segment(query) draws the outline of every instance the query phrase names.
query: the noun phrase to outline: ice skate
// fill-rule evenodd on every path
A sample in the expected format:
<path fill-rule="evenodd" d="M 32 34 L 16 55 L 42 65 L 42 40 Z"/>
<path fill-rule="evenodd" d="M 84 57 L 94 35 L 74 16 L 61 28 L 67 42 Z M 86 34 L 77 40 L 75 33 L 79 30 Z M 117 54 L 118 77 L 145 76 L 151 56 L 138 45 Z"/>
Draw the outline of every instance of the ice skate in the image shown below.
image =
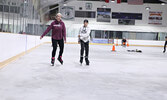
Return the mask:
<path fill-rule="evenodd" d="M 90 66 L 89 65 L 90 63 L 88 59 L 88 58 L 85 58 L 86 65 Z"/>
<path fill-rule="evenodd" d="M 51 58 L 51 66 L 54 66 L 55 58 Z"/>
<path fill-rule="evenodd" d="M 80 57 L 80 63 L 82 66 L 83 61 L 83 57 Z"/>
<path fill-rule="evenodd" d="M 56 59 L 63 65 L 63 63 L 62 56 L 60 56 Z"/>

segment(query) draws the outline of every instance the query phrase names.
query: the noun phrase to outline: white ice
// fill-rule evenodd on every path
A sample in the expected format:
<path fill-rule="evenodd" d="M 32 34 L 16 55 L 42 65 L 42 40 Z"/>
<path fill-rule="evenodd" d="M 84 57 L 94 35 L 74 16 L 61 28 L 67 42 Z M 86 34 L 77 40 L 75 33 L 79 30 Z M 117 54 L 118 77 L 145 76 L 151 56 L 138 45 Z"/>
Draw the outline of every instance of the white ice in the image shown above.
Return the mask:
<path fill-rule="evenodd" d="M 63 57 L 64 65 L 60 65 L 57 60 L 54 67 L 50 65 L 51 52 L 52 50 L 51 44 L 45 44 L 43 45 L 8 65 L 0 70 L 0 100 L 167 100 L 167 54 L 162 54 L 163 48 L 157 47 L 130 47 L 126 48 L 120 47 L 116 47 L 116 52 L 111 52 L 111 46 L 105 45 L 90 45 L 90 66 L 86 66 L 85 63 L 81 66 L 79 63 L 80 45 L 78 44 L 65 44 L 65 48 Z M 143 51 L 143 53 L 126 52 L 127 49 L 139 49 Z M 59 48 L 57 52 L 58 55 Z"/>

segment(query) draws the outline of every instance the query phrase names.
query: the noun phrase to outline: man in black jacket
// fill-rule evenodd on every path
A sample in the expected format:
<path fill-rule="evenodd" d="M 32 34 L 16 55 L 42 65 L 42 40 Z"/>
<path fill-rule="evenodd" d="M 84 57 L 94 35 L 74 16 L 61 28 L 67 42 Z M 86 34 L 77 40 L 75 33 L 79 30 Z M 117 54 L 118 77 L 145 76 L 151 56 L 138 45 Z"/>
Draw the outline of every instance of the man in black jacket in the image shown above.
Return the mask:
<path fill-rule="evenodd" d="M 122 46 L 124 46 L 125 48 L 126 44 L 127 41 L 125 37 L 123 37 L 122 42 Z"/>
<path fill-rule="evenodd" d="M 166 51 L 167 39 L 167 35 L 165 38 L 164 50 L 163 53 L 167 52 Z"/>

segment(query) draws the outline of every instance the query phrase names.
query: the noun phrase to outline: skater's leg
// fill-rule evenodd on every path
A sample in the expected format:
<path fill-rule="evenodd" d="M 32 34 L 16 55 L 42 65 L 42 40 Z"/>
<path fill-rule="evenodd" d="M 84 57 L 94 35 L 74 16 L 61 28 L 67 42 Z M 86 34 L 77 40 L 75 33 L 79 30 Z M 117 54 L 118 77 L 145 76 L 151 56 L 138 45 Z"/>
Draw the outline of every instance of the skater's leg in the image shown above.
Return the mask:
<path fill-rule="evenodd" d="M 165 54 L 166 50 L 166 45 L 164 45 L 164 51 L 163 51 Z"/>
<path fill-rule="evenodd" d="M 89 51 L 89 42 L 86 42 L 85 45 L 85 57 L 87 57 L 88 59 Z"/>
<path fill-rule="evenodd" d="M 85 45 L 85 57 L 86 65 L 90 65 L 88 64 L 90 63 L 88 59 L 89 55 L 89 42 L 86 42 Z"/>
<path fill-rule="evenodd" d="M 80 57 L 80 62 L 82 65 L 83 59 L 84 49 L 84 45 L 85 45 L 83 41 L 81 39 L 80 44 L 81 44 Z"/>
<path fill-rule="evenodd" d="M 166 51 L 166 48 L 167 42 L 165 42 L 164 47 L 164 49 L 163 53 L 167 52 Z"/>
<path fill-rule="evenodd" d="M 54 66 L 55 58 L 55 56 L 57 48 L 57 41 L 58 40 L 52 39 L 52 45 L 53 49 L 52 52 L 51 65 Z"/>
<path fill-rule="evenodd" d="M 85 45 L 83 41 L 81 39 L 80 43 L 81 45 L 80 56 L 83 57 Z"/>
<path fill-rule="evenodd" d="M 58 42 L 60 49 L 59 53 L 58 60 L 62 65 L 63 63 L 62 56 L 64 49 L 64 40 L 62 39 L 63 40 L 59 40 Z"/>
<path fill-rule="evenodd" d="M 163 51 L 165 54 L 166 50 L 166 46 L 164 46 L 164 51 Z"/>
<path fill-rule="evenodd" d="M 60 49 L 59 53 L 59 57 L 62 56 L 64 49 L 64 40 L 62 39 L 63 40 L 59 40 L 58 42 Z"/>
<path fill-rule="evenodd" d="M 57 40 L 53 39 L 52 40 L 52 44 L 53 48 L 52 53 L 52 58 L 54 58 L 56 54 L 57 46 Z"/>

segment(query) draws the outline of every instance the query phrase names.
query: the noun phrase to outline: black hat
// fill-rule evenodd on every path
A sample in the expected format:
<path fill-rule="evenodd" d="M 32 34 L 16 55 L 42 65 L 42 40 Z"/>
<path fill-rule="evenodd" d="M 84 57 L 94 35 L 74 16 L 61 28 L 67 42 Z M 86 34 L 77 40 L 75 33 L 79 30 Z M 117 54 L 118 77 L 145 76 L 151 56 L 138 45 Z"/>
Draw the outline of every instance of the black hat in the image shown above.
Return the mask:
<path fill-rule="evenodd" d="M 86 18 L 84 21 L 85 24 L 85 22 L 88 23 L 88 20 Z"/>
<path fill-rule="evenodd" d="M 164 37 L 167 38 L 167 36 Z"/>

